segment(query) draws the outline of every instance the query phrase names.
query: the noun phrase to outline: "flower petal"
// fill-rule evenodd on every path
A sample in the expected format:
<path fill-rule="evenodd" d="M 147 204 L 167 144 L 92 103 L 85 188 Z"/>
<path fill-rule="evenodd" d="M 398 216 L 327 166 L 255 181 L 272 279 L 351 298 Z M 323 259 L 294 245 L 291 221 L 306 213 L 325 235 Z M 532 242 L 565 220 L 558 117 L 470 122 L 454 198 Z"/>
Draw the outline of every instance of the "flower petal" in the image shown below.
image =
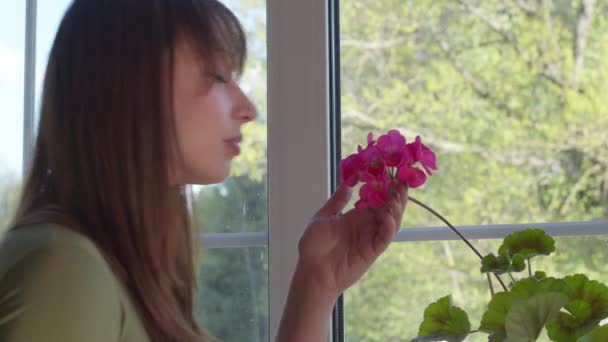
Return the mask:
<path fill-rule="evenodd" d="M 397 172 L 397 178 L 400 182 L 407 183 L 410 188 L 416 188 L 424 184 L 426 180 L 426 176 L 424 172 L 418 168 L 407 165 L 402 165 Z"/>
<path fill-rule="evenodd" d="M 360 179 L 360 174 L 366 169 L 366 165 L 360 158 L 357 154 L 352 154 L 340 161 L 340 182 L 346 184 L 351 187 L 356 185 Z"/>

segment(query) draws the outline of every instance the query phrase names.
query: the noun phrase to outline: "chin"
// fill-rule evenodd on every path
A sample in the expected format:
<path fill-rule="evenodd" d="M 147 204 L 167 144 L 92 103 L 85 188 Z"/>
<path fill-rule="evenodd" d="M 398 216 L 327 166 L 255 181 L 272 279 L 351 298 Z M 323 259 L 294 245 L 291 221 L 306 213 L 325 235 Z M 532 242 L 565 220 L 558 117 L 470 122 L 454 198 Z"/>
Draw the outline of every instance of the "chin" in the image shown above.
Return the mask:
<path fill-rule="evenodd" d="M 228 178 L 230 174 L 230 168 L 228 168 L 224 170 L 215 170 L 216 172 L 211 173 L 207 173 L 203 176 L 202 174 L 200 177 L 193 177 L 194 182 L 189 184 L 207 185 L 216 184 L 224 182 Z"/>
<path fill-rule="evenodd" d="M 215 184 L 223 183 L 228 177 L 230 175 L 226 175 L 224 176 L 215 178 L 204 183 L 204 184 L 208 185 Z"/>
<path fill-rule="evenodd" d="M 205 177 L 193 177 L 189 179 L 186 183 L 187 184 L 198 185 L 209 185 L 218 184 L 223 182 L 227 179 L 229 175 L 227 174 L 225 175 L 208 175 Z"/>
<path fill-rule="evenodd" d="M 231 167 L 230 163 L 225 164 L 221 163 L 217 163 L 214 168 L 199 166 L 201 167 L 190 167 L 189 170 L 181 174 L 182 177 L 177 177 L 178 181 L 178 184 L 207 185 L 216 184 L 224 182 L 230 175 Z"/>

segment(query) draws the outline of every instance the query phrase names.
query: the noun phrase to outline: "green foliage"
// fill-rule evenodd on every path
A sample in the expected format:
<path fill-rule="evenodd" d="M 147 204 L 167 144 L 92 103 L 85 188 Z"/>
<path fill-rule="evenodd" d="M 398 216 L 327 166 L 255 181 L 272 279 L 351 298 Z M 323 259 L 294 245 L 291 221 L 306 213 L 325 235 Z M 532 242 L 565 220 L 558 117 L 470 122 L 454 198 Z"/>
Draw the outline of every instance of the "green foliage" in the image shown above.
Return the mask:
<path fill-rule="evenodd" d="M 509 291 L 493 294 L 482 317 L 479 330 L 488 333 L 490 341 L 502 342 L 536 341 L 545 327 L 551 340 L 562 342 L 574 341 L 586 335 L 608 316 L 608 287 L 600 282 L 591 280 L 584 274 L 569 275 L 563 278 L 547 277 L 545 272 L 537 271 L 533 276 L 515 281 Z M 526 229 L 504 237 L 499 258 L 491 254 L 482 259 L 482 272 L 506 273 L 512 265 L 507 253 L 514 253 L 522 259 L 525 257 L 530 258 L 539 254 L 549 254 L 555 250 L 554 241 L 542 231 Z M 425 312 L 425 319 L 419 333 L 421 337 L 432 337 L 445 332 L 438 328 L 436 321 L 443 322 L 449 321 L 444 315 L 431 316 L 432 310 L 444 309 L 452 302 L 445 302 L 449 297 L 445 297 L 440 300 L 442 307 L 433 302 Z M 423 325 L 428 328 L 423 330 Z"/>
<path fill-rule="evenodd" d="M 608 325 L 604 325 L 604 326 L 594 328 L 590 333 L 584 336 L 580 339 L 579 338 L 578 342 L 603 342 L 608 341 Z"/>
<path fill-rule="evenodd" d="M 541 281 L 531 278 L 525 278 L 515 283 L 509 292 L 504 292 L 498 293 L 493 296 L 488 304 L 488 308 L 481 319 L 480 330 L 488 333 L 497 341 L 501 341 L 510 336 L 507 330 L 507 322 L 510 318 L 512 324 L 521 320 L 527 315 L 534 315 L 538 317 L 534 326 L 530 326 L 527 328 L 537 327 L 542 317 L 546 314 L 552 312 L 553 307 L 544 305 L 543 303 L 548 304 L 547 298 L 559 299 L 562 297 L 553 294 L 561 294 L 566 300 L 568 297 L 569 289 L 563 280 L 550 277 L 540 280 Z M 534 309 L 533 303 L 539 304 L 539 312 L 531 310 L 526 311 L 526 309 Z M 517 308 L 516 313 L 510 314 L 514 304 Z M 565 303 L 564 301 L 557 309 L 557 312 Z M 544 294 L 552 294 L 549 297 L 543 297 Z M 538 335 L 540 328 L 536 333 Z"/>
<path fill-rule="evenodd" d="M 367 0 L 346 2 L 341 6 L 342 62 L 343 151 L 353 151 L 368 130 L 381 131 L 395 127 L 409 133 L 408 138 L 420 133 L 440 155 L 440 173 L 460 176 L 433 180 L 419 196 L 447 216 L 462 224 L 555 221 L 567 216 L 575 220 L 606 215 L 605 200 L 598 195 L 604 191 L 598 181 L 606 179 L 606 165 L 593 157 L 604 154 L 601 139 L 593 139 L 608 128 L 608 112 L 601 100 L 608 70 L 603 57 L 608 45 L 602 38 L 608 29 L 605 23 L 606 1 L 598 1 L 593 17 L 597 24 L 591 27 L 584 68 L 578 70 L 573 62 L 577 21 L 580 15 L 581 2 L 545 1 L 534 6 L 532 14 L 525 12 L 513 1 L 428 1 Z M 423 213 L 410 212 L 408 224 L 429 224 Z M 568 139 L 577 131 L 584 141 Z M 577 77 L 578 83 L 566 81 Z"/>
<path fill-rule="evenodd" d="M 568 300 L 568 295 L 558 292 L 541 292 L 533 296 L 528 299 L 515 301 L 509 311 L 506 317 L 505 328 L 507 335 L 505 341 L 511 342 L 536 341 L 541 331 L 549 320 L 553 319 Z"/>
<path fill-rule="evenodd" d="M 514 298 L 510 293 L 502 292 L 494 295 L 488 305 L 488 309 L 482 318 L 480 327 L 479 329 L 490 334 L 490 338 L 494 341 L 502 341 L 506 336 L 506 330 L 505 328 L 507 315 L 512 305 Z"/>
<path fill-rule="evenodd" d="M 520 254 L 515 254 L 511 259 L 507 253 L 502 253 L 497 257 L 493 254 L 489 254 L 485 256 L 482 260 L 481 273 L 491 273 L 502 274 L 510 272 L 519 272 L 525 270 L 526 266 L 524 256 Z"/>
<path fill-rule="evenodd" d="M 195 312 L 198 319 L 211 333 L 225 341 L 269 341 L 268 323 L 268 258 L 267 249 L 263 247 L 249 247 L 251 248 L 203 249 L 200 270 L 198 277 L 199 290 L 197 294 Z M 266 183 L 254 181 L 247 177 L 233 177 L 221 185 L 205 187 L 198 192 L 193 203 L 193 211 L 201 233 L 257 232 L 267 230 L 268 221 L 267 216 Z"/>
<path fill-rule="evenodd" d="M 586 276 L 582 274 L 573 275 L 565 277 L 564 280 L 571 289 L 570 298 L 570 302 L 564 307 L 565 311 L 560 312 L 556 319 L 547 326 L 547 330 L 550 338 L 555 341 L 572 341 L 585 335 L 592 329 L 602 320 L 608 317 L 608 287 L 597 281 L 591 280 Z"/>
<path fill-rule="evenodd" d="M 605 134 L 608 130 L 608 109 L 605 92 L 608 87 L 608 0 L 597 0 L 591 14 L 585 50 L 577 52 L 577 27 L 582 14 L 583 1 L 421 0 L 361 0 L 340 2 L 342 139 L 342 154 L 353 152 L 369 131 L 377 133 L 398 127 L 411 140 L 417 133 L 438 155 L 438 170 L 424 188 L 411 193 L 458 225 L 582 221 L 608 217 L 608 165 Z M 488 302 L 487 279 L 479 274 L 478 260 L 458 241 L 394 243 L 364 278 L 345 294 L 346 333 L 348 341 L 400 341 L 405 336 L 414 336 L 424 309 L 440 293 L 451 293 L 455 304 L 466 309 L 474 326 L 484 313 Z M 533 267 L 545 271 L 545 275 L 535 274 L 535 278 L 583 273 L 594 279 L 607 282 L 606 265 L 608 250 L 603 236 L 585 237 L 557 237 L 560 249 L 549 258 L 535 258 Z M 437 226 L 441 224 L 422 209 L 410 204 L 403 223 L 408 227 Z M 472 241 L 484 254 L 495 252 L 500 242 L 489 240 Z M 485 334 L 474 334 L 466 338 L 471 341 L 487 341 Z M 576 54 L 583 54 L 583 68 L 576 67 Z"/>
<path fill-rule="evenodd" d="M 499 247 L 498 252 L 501 255 L 505 254 L 505 255 L 513 257 L 520 254 L 523 258 L 528 259 L 538 255 L 549 255 L 555 251 L 555 242 L 553 238 L 540 229 L 528 229 L 510 234 L 505 237 L 502 245 Z"/>
<path fill-rule="evenodd" d="M 427 307 L 424 313 L 424 319 L 420 326 L 418 333 L 419 337 L 413 340 L 417 342 L 430 341 L 443 341 L 456 342 L 463 341 L 469 333 L 471 326 L 467 314 L 461 309 L 453 305 L 450 297 L 446 296 L 441 298 Z"/>
<path fill-rule="evenodd" d="M 0 175 L 0 237 L 12 218 L 15 211 L 20 193 L 21 183 L 15 179 L 16 177 L 10 174 Z"/>
<path fill-rule="evenodd" d="M 518 281 L 512 287 L 509 292 L 516 299 L 527 299 L 539 293 L 548 292 L 556 292 L 563 293 L 569 296 L 572 290 L 564 280 L 552 277 L 548 277 L 539 281 L 533 278 L 525 278 Z"/>

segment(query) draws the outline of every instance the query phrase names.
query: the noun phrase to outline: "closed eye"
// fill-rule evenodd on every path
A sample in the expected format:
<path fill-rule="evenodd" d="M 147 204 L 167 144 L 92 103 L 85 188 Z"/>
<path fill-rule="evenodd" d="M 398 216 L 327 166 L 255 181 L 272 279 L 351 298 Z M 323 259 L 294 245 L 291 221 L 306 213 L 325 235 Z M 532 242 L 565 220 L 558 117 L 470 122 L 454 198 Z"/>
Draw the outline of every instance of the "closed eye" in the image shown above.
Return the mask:
<path fill-rule="evenodd" d="M 229 83 L 229 82 L 225 77 L 220 74 L 216 74 L 215 76 L 214 74 L 214 79 L 219 82 L 222 83 Z"/>

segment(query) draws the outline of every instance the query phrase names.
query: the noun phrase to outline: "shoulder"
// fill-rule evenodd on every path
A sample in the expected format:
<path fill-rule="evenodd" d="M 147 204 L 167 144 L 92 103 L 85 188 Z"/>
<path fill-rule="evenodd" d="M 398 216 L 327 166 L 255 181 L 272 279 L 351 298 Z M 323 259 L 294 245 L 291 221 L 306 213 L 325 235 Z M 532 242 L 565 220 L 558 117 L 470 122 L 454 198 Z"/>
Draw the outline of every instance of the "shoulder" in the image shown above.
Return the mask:
<path fill-rule="evenodd" d="M 47 252 L 51 252 L 55 250 L 63 250 L 67 252 L 87 254 L 92 257 L 102 259 L 101 255 L 91 240 L 83 235 L 69 229 L 65 227 L 53 224 L 38 224 L 21 227 L 7 232 L 0 241 L 0 272 L 4 269 L 11 266 L 11 261 L 16 261 L 33 253 Z"/>
<path fill-rule="evenodd" d="M 28 335 L 23 340 L 37 341 L 36 337 L 30 336 L 38 331 L 46 341 L 56 341 L 48 336 L 57 336 L 57 340 L 73 341 L 66 334 L 70 333 L 75 339 L 82 338 L 90 341 L 90 336 L 86 337 L 82 334 L 99 334 L 109 340 L 107 335 L 117 336 L 120 329 L 121 313 L 120 295 L 117 282 L 109 266 L 94 244 L 85 236 L 62 227 L 44 224 L 19 228 L 6 234 L 0 244 L 0 338 L 4 334 Z M 83 330 L 81 336 L 74 328 Z"/>
<path fill-rule="evenodd" d="M 42 224 L 23 227 L 9 232 L 5 235 L 0 243 L 0 280 L 7 273 L 16 269 L 22 269 L 23 276 L 41 275 L 52 266 L 58 266 L 52 270 L 52 274 L 75 272 L 73 276 L 91 276 L 101 280 L 105 277 L 113 278 L 111 269 L 93 242 L 83 235 L 61 226 L 50 224 Z"/>

